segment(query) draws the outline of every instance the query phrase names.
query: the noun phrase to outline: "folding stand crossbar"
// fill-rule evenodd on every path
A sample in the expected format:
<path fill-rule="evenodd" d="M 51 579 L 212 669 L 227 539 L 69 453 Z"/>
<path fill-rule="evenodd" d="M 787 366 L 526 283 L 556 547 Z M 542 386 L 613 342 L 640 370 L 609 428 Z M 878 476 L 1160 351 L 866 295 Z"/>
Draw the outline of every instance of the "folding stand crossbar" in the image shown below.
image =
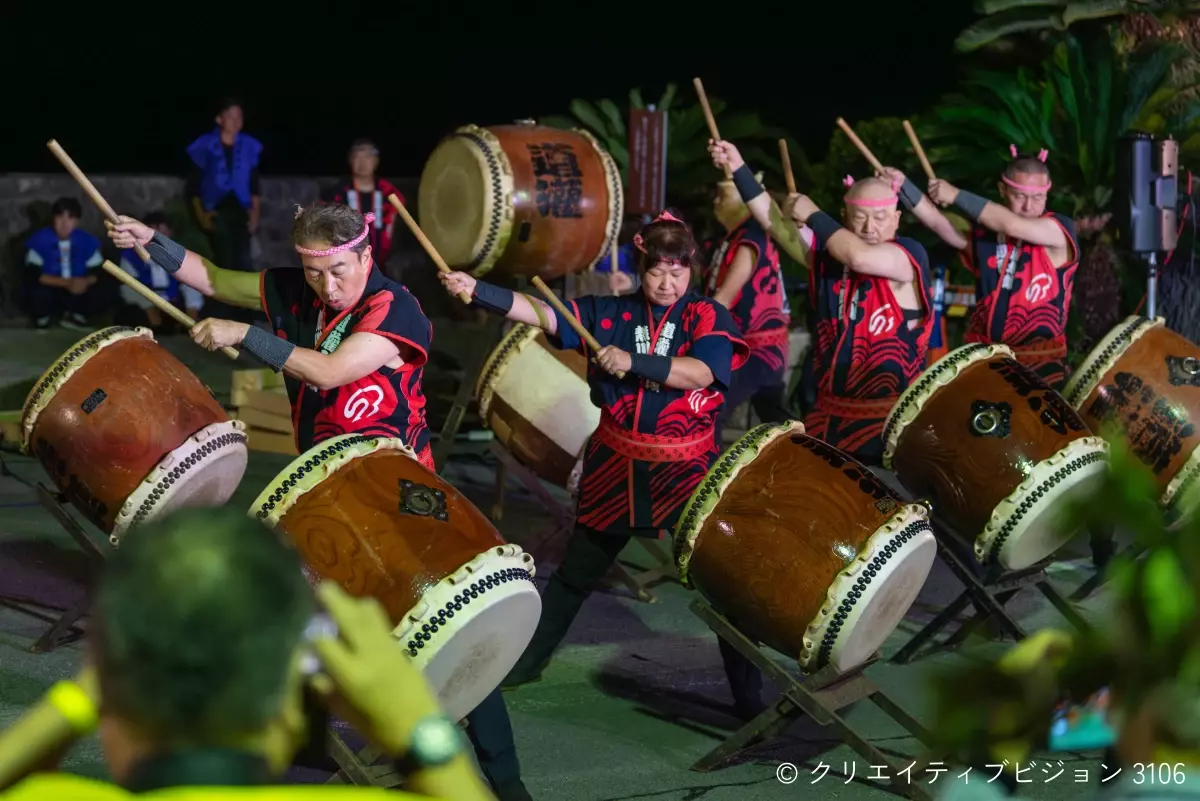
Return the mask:
<path fill-rule="evenodd" d="M 27 649 L 30 653 L 41 654 L 50 652 L 78 641 L 84 633 L 77 625 L 80 619 L 86 615 L 91 600 L 89 591 L 76 603 L 65 609 L 52 607 L 31 599 L 0 595 L 0 605 L 50 624 L 46 631 Z M 38 501 L 75 541 L 93 564 L 101 564 L 105 558 L 105 553 L 71 516 L 63 506 L 68 502 L 65 496 L 55 493 L 39 483 L 35 488 Z M 56 618 L 51 613 L 59 613 Z"/>
<path fill-rule="evenodd" d="M 336 762 L 340 769 L 327 780 L 326 784 L 352 784 L 362 786 L 373 786 L 389 789 L 400 787 L 404 780 L 396 771 L 391 761 L 384 759 L 382 754 L 376 748 L 369 746 L 356 753 L 337 733 L 330 728 L 328 742 L 330 755 Z"/>
<path fill-rule="evenodd" d="M 503 444 L 493 439 L 489 448 L 498 460 L 495 501 L 492 510 L 492 521 L 497 522 L 502 518 L 504 489 L 507 476 L 511 475 L 530 491 L 551 517 L 553 529 L 547 536 L 539 538 L 536 546 L 529 548 L 536 564 L 554 553 L 556 544 L 569 537 L 574 528 L 575 517 L 571 509 L 554 497 L 532 470 L 517 460 Z M 621 563 L 614 564 L 604 589 L 610 589 L 617 585 L 624 586 L 639 602 L 654 603 L 658 599 L 649 591 L 652 586 L 675 575 L 671 556 L 658 542 L 639 537 L 638 541 L 656 562 L 655 567 L 633 574 Z"/>
<path fill-rule="evenodd" d="M 730 760 L 756 743 L 778 736 L 803 715 L 807 715 L 818 725 L 832 729 L 843 742 L 850 746 L 873 766 L 887 766 L 892 769 L 889 782 L 898 793 L 916 801 L 931 801 L 932 797 L 921 785 L 901 780 L 897 764 L 846 721 L 839 713 L 854 703 L 868 699 L 920 742 L 928 744 L 930 738 L 926 730 L 865 674 L 865 669 L 879 659 L 878 653 L 866 662 L 846 672 L 826 668 L 801 681 L 785 670 L 769 655 L 705 602 L 696 599 L 690 606 L 691 611 L 723 639 L 759 668 L 766 677 L 784 690 L 780 699 L 691 766 L 693 771 L 706 772 L 721 768 Z"/>
<path fill-rule="evenodd" d="M 1045 568 L 1052 563 L 1050 559 L 1021 570 L 1013 571 L 992 568 L 981 578 L 958 558 L 954 551 L 943 542 L 943 534 L 936 530 L 938 551 L 943 561 L 963 584 L 965 589 L 898 652 L 891 661 L 898 664 L 907 664 L 913 661 L 920 649 L 957 618 L 969 606 L 974 606 L 975 613 L 935 650 L 955 649 L 989 619 L 999 626 L 1003 633 L 1019 642 L 1028 635 L 1004 608 L 1022 589 L 1032 586 L 1039 590 L 1078 631 L 1087 631 L 1090 627 L 1069 602 L 1050 584 Z"/>

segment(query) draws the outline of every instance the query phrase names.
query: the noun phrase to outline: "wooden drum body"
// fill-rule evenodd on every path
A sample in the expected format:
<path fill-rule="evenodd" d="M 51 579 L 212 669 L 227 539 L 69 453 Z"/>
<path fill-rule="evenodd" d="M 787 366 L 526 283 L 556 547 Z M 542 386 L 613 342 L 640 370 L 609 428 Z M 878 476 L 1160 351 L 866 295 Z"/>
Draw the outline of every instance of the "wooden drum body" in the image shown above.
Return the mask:
<path fill-rule="evenodd" d="M 574 492 L 581 473 L 583 452 L 588 440 L 598 426 L 601 411 L 592 403 L 586 377 L 587 361 L 580 353 L 552 348 L 539 328 L 518 323 L 505 336 L 486 362 L 475 389 L 480 416 L 504 446 L 520 461 L 545 480 Z"/>
<path fill-rule="evenodd" d="M 862 463 L 805 433 L 802 424 L 792 421 L 753 428 L 724 453 L 685 507 L 675 533 L 675 552 L 682 580 L 695 587 L 743 633 L 797 659 L 806 672 L 832 665 L 843 671 L 866 662 L 896 628 L 920 592 L 934 561 L 936 545 L 923 505 L 905 504 Z"/>
<path fill-rule="evenodd" d="M 1011 350 L 1003 345 L 972 344 L 952 351 L 927 369 L 899 399 L 884 427 L 884 462 L 915 495 L 931 500 L 935 516 L 956 534 L 971 541 L 976 558 L 984 565 L 998 564 L 1009 571 L 1028 567 L 1055 553 L 1074 533 L 1061 521 L 1061 512 L 1073 501 L 1084 500 L 1099 488 L 1106 470 L 1107 444 L 1092 433 L 1067 402 L 1038 376 L 1016 361 Z"/>
<path fill-rule="evenodd" d="M 93 523 L 108 534 L 114 546 L 128 528 L 182 507 L 222 505 L 234 494 L 249 460 L 243 423 L 231 420 L 204 384 L 177 359 L 156 342 L 148 328 L 106 327 L 80 340 L 42 375 L 25 402 L 22 417 L 23 448 L 37 457 L 57 488 Z"/>
<path fill-rule="evenodd" d="M 610 251 L 617 238 L 623 214 L 623 191 L 618 166 L 590 133 L 537 126 L 531 122 L 485 128 L 465 126 L 440 143 L 430 157 L 421 175 L 417 205 L 422 229 L 449 265 L 479 277 L 493 271 L 497 276 L 538 275 L 547 280 L 589 269 Z"/>
<path fill-rule="evenodd" d="M 461 720 L 498 686 L 530 641 L 540 616 L 541 600 L 533 583 L 534 561 L 517 546 L 506 543 L 485 516 L 458 491 L 418 462 L 414 453 L 399 440 L 347 434 L 321 442 L 278 475 L 251 507 L 249 514 L 286 535 L 305 561 L 310 577 L 336 581 L 351 595 L 378 599 L 395 625 L 393 633 L 428 678 L 447 714 Z"/>
<path fill-rule="evenodd" d="M 1196 430 L 1200 415 L 1200 347 L 1167 328 L 1161 318 L 1153 321 L 1132 315 L 1111 331 L 1099 342 L 1064 387 L 1064 396 L 1097 433 L 1112 425 L 1127 442 L 1132 452 L 1152 471 L 1158 483 L 1161 504 L 1172 522 L 1180 522 L 1194 514 L 1197 504 L 1197 480 L 1200 476 L 1200 431 Z"/>

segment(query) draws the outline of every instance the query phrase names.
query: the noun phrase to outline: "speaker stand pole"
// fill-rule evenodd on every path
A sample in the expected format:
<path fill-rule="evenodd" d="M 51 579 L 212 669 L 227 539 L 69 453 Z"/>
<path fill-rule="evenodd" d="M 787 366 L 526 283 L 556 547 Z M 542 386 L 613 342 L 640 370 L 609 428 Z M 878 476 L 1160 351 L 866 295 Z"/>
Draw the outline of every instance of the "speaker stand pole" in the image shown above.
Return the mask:
<path fill-rule="evenodd" d="M 1152 252 L 1145 255 L 1148 267 L 1146 302 L 1146 317 L 1151 320 L 1155 320 L 1157 309 L 1157 294 L 1158 268 L 1157 253 Z"/>

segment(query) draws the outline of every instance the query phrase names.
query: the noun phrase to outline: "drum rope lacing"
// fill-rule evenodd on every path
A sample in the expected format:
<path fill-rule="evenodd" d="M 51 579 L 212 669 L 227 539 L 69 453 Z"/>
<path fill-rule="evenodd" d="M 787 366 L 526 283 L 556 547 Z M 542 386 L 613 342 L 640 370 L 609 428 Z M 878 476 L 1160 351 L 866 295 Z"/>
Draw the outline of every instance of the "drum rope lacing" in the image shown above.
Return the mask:
<path fill-rule="evenodd" d="M 525 580 L 532 582 L 532 576 L 526 569 L 513 567 L 505 569 L 487 576 L 466 587 L 440 610 L 428 619 L 406 644 L 410 657 L 416 657 L 418 653 L 448 621 L 456 612 L 461 611 L 463 607 L 487 592 L 511 581 Z"/>
<path fill-rule="evenodd" d="M 364 443 L 377 441 L 380 437 L 358 435 L 349 437 L 325 448 L 300 465 L 284 479 L 262 505 L 256 515 L 257 519 L 264 520 L 275 507 L 304 476 L 347 447 Z"/>

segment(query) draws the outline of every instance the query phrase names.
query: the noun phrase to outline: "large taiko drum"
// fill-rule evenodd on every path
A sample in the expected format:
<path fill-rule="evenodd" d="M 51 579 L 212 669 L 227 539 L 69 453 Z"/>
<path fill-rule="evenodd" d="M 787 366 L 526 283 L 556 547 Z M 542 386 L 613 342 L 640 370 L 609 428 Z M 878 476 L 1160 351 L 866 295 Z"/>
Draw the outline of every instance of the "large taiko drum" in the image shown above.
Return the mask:
<path fill-rule="evenodd" d="M 1004 345 L 973 344 L 955 349 L 929 367 L 900 397 L 884 426 L 884 465 L 893 469 L 908 490 L 932 502 L 934 517 L 957 535 L 968 540 L 979 563 L 1014 571 L 1028 567 L 1054 554 L 1074 533 L 1060 514 L 1074 502 L 1085 500 L 1101 486 L 1106 469 L 1107 446 L 1052 387 L 1015 359 L 1011 350 Z"/>
<path fill-rule="evenodd" d="M 498 686 L 533 637 L 542 605 L 533 581 L 534 561 L 518 547 L 505 542 L 487 518 L 456 489 L 418 462 L 415 453 L 399 440 L 351 434 L 325 440 L 295 460 L 273 480 L 253 504 L 249 513 L 286 536 L 303 557 L 309 578 L 336 581 L 351 595 L 378 599 L 395 625 L 393 634 L 428 678 L 447 714 L 461 720 Z"/>
<path fill-rule="evenodd" d="M 600 418 L 600 410 L 592 403 L 586 377 L 587 361 L 580 353 L 551 348 L 540 328 L 517 323 L 504 337 L 486 361 L 475 388 L 480 416 L 497 438 L 516 458 L 544 480 L 574 491 L 581 472 L 583 451 Z"/>
<path fill-rule="evenodd" d="M 40 377 L 24 404 L 21 423 L 24 449 L 37 457 L 54 484 L 86 518 L 109 535 L 114 546 L 128 528 L 183 507 L 222 505 L 233 495 L 246 469 L 248 457 L 243 423 L 232 420 L 205 385 L 144 328 L 110 327 L 86 336 L 65 353 Z"/>
<path fill-rule="evenodd" d="M 619 167 L 591 134 L 581 130 L 570 131 L 526 123 L 485 128 L 470 125 L 459 129 L 438 145 L 425 165 L 419 185 L 418 208 L 421 228 L 450 266 L 481 276 L 538 275 L 547 280 L 589 269 L 608 253 L 618 236 L 624 205 Z"/>
<path fill-rule="evenodd" d="M 1151 470 L 1157 481 L 1162 505 L 1170 521 L 1181 522 L 1194 514 L 1200 495 L 1200 429 L 1200 347 L 1166 327 L 1162 318 L 1152 320 L 1133 315 L 1111 330 L 1095 347 L 1064 387 L 1063 395 L 1093 430 L 1103 433 L 1112 426 L 1127 442 L 1133 454 Z"/>
<path fill-rule="evenodd" d="M 805 434 L 802 424 L 794 421 L 781 424 L 764 424 L 748 432 L 724 453 L 684 508 L 675 532 L 675 553 L 682 581 L 696 588 L 744 634 L 797 659 L 803 669 L 811 672 L 830 664 L 842 672 L 863 663 L 886 641 L 915 601 L 932 567 L 937 547 L 923 505 L 905 504 L 868 469 L 845 453 Z"/>

